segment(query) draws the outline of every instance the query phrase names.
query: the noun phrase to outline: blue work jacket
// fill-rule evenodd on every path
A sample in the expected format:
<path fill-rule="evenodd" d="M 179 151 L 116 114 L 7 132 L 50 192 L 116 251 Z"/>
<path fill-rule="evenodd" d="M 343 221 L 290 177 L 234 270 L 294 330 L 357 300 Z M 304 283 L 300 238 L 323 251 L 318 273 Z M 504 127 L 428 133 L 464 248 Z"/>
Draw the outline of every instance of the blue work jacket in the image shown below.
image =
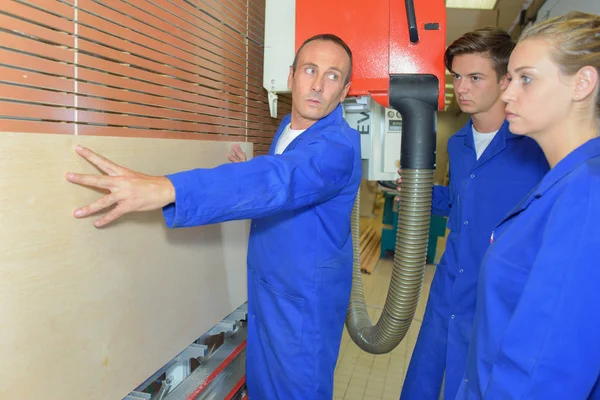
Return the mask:
<path fill-rule="evenodd" d="M 600 269 L 598 264 L 600 257 L 600 138 L 595 138 L 582 145 L 562 160 L 547 174 L 538 187 L 519 203 L 494 231 L 493 240 L 482 265 L 473 340 L 470 346 L 465 379 L 461 385 L 457 399 L 516 399 L 571 400 L 600 399 Z"/>
<path fill-rule="evenodd" d="M 450 187 L 434 186 L 432 213 L 438 215 L 449 216 L 448 224 L 449 232 L 445 252 L 435 272 L 423 321 L 404 384 L 401 400 L 438 400 L 445 370 L 445 399 L 454 399 L 463 375 L 475 309 L 480 264 L 489 245 L 491 232 L 504 217 L 541 179 L 549 169 L 545 156 L 536 142 L 529 138 L 512 134 L 506 121 L 477 161 L 472 129 L 472 120 L 448 140 Z"/>
<path fill-rule="evenodd" d="M 246 162 L 221 165 L 213 169 L 200 169 L 169 175 L 176 191 L 176 202 L 163 210 L 167 227 L 185 227 L 243 219 L 252 219 L 247 259 L 248 305 L 249 315 L 247 345 L 246 380 L 250 398 L 256 400 L 284 400 L 331 399 L 333 395 L 333 379 L 351 287 L 353 257 L 350 218 L 362 175 L 359 133 L 345 122 L 340 104 L 334 111 L 310 127 L 290 143 L 282 154 L 275 156 L 275 147 L 284 128 L 290 121 L 290 115 L 284 117 L 267 155 L 256 157 Z"/>

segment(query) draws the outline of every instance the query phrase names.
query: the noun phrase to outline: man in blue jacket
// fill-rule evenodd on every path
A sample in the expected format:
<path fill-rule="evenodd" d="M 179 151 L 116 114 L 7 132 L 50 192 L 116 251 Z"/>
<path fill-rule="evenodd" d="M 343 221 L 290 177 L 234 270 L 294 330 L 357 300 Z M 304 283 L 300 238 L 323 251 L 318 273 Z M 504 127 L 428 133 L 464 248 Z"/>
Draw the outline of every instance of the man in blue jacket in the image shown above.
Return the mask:
<path fill-rule="evenodd" d="M 350 217 L 361 177 L 360 136 L 343 120 L 341 104 L 349 90 L 352 61 L 351 51 L 341 39 L 333 35 L 320 35 L 309 39 L 299 49 L 289 74 L 288 83 L 292 91 L 292 111 L 281 123 L 268 154 L 242 163 L 228 163 L 212 169 L 198 169 L 161 177 L 148 176 L 119 166 L 86 149 L 77 148 L 79 154 L 112 176 L 67 174 L 67 179 L 74 183 L 109 189 L 111 193 L 99 201 L 75 211 L 75 217 L 87 216 L 112 205 L 117 207 L 94 223 L 98 228 L 129 212 L 163 209 L 166 225 L 171 228 L 209 224 L 238 219 L 252 219 L 248 253 L 248 326 L 246 379 L 250 398 L 260 400 L 331 399 L 333 395 L 333 376 L 341 339 L 351 286 L 352 248 Z"/>
<path fill-rule="evenodd" d="M 508 84 L 506 77 L 508 60 L 514 44 L 509 34 L 499 28 L 486 28 L 467 33 L 450 45 L 445 52 L 445 65 L 452 74 L 456 99 L 462 111 L 472 116 L 467 125 L 449 139 L 448 146 L 450 187 L 434 186 L 432 214 L 448 216 L 449 234 L 445 252 L 436 270 L 419 336 L 410 363 L 401 396 L 402 400 L 423 400 L 454 399 L 464 372 L 469 341 L 474 318 L 479 268 L 494 228 L 512 208 L 534 188 L 549 168 L 543 153 L 537 144 L 529 138 L 512 134 L 505 119 L 505 104 L 499 99 Z"/>

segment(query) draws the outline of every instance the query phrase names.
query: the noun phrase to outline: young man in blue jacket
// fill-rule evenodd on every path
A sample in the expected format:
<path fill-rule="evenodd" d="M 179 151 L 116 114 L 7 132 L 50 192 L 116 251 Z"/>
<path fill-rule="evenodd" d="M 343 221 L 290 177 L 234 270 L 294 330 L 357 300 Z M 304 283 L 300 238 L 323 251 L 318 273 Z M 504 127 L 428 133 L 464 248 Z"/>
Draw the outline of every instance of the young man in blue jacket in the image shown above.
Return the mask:
<path fill-rule="evenodd" d="M 434 186 L 432 214 L 448 217 L 449 234 L 445 252 L 436 270 L 419 336 L 410 363 L 401 396 L 402 400 L 423 400 L 454 399 L 464 372 L 468 346 L 474 318 L 479 269 L 493 230 L 509 211 L 536 186 L 549 168 L 543 153 L 533 139 L 512 134 L 505 119 L 505 103 L 499 98 L 509 83 L 506 78 L 508 60 L 514 44 L 509 34 L 499 28 L 486 28 L 467 33 L 450 45 L 445 52 L 445 65 L 452 74 L 456 99 L 462 111 L 471 115 L 469 122 L 448 141 L 450 187 Z"/>
<path fill-rule="evenodd" d="M 76 217 L 87 216 L 112 205 L 117 207 L 95 223 L 99 228 L 129 212 L 162 209 L 167 226 L 171 228 L 195 226 L 239 219 L 252 219 L 248 253 L 248 326 L 246 378 L 250 399 L 281 400 L 331 399 L 333 395 L 333 375 L 338 354 L 351 287 L 352 249 L 350 217 L 361 177 L 360 136 L 343 120 L 341 104 L 349 90 L 352 65 L 352 52 L 341 39 L 332 35 L 320 35 L 307 40 L 299 49 L 289 74 L 288 83 L 292 92 L 292 111 L 281 123 L 268 154 L 243 163 L 228 163 L 212 169 L 198 169 L 161 177 L 148 176 L 119 166 L 86 149 L 77 148 L 79 154 L 112 176 L 67 174 L 70 182 L 111 190 L 111 195 L 74 212 Z"/>

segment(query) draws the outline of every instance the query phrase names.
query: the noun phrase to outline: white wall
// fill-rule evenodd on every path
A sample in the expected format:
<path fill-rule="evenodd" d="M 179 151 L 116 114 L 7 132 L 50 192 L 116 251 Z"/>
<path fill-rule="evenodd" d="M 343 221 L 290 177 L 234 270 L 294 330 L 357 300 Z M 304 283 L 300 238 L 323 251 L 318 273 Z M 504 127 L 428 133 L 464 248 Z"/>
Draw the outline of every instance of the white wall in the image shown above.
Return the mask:
<path fill-rule="evenodd" d="M 544 20 L 553 17 L 566 14 L 572 11 L 578 11 L 597 14 L 600 14 L 600 0 L 547 0 L 545 4 L 541 8 L 538 13 L 537 21 Z"/>

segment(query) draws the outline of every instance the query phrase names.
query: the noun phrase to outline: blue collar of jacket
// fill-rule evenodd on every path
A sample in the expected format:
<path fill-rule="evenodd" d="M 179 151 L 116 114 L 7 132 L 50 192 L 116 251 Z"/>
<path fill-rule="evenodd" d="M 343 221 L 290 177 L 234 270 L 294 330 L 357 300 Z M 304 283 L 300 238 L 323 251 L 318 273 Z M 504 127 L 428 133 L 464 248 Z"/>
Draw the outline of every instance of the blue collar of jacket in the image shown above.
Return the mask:
<path fill-rule="evenodd" d="M 312 133 L 317 132 L 328 126 L 341 124 L 343 117 L 343 113 L 342 104 L 340 103 L 331 113 L 316 122 L 308 128 L 300 135 L 290 143 L 286 149 L 286 151 L 294 148 L 298 142 L 312 135 Z M 291 120 L 291 114 L 287 114 L 282 120 L 270 147 L 269 151 L 269 155 L 274 155 L 277 143 L 282 133 Z"/>
<path fill-rule="evenodd" d="M 591 158 L 600 156 L 600 137 L 596 137 L 583 144 L 570 153 L 558 163 L 548 172 L 546 176 L 533 192 L 533 197 L 539 197 L 546 193 L 549 189 L 565 177 L 577 167 Z"/>
<path fill-rule="evenodd" d="M 464 139 L 464 145 L 474 149 L 475 147 L 473 135 L 473 122 L 471 117 L 465 126 L 463 126 L 454 136 L 462 136 Z M 509 127 L 509 123 L 505 119 L 497 134 L 501 139 L 500 141 L 504 147 L 507 140 L 521 137 L 510 132 Z"/>
<path fill-rule="evenodd" d="M 549 171 L 539 184 L 515 207 L 505 220 L 526 209 L 533 200 L 541 197 L 549 190 L 558 183 L 577 167 L 591 158 L 600 156 L 600 136 L 588 141 L 571 152 Z"/>
<path fill-rule="evenodd" d="M 509 140 L 522 138 L 521 136 L 510 133 L 508 121 L 505 120 L 486 150 L 476 162 L 476 168 L 478 168 L 485 164 L 506 149 L 508 139 Z M 475 158 L 475 146 L 472 129 L 473 125 L 472 119 L 469 119 L 468 123 L 454 135 L 458 137 L 463 137 L 464 146 L 470 148 Z"/>

